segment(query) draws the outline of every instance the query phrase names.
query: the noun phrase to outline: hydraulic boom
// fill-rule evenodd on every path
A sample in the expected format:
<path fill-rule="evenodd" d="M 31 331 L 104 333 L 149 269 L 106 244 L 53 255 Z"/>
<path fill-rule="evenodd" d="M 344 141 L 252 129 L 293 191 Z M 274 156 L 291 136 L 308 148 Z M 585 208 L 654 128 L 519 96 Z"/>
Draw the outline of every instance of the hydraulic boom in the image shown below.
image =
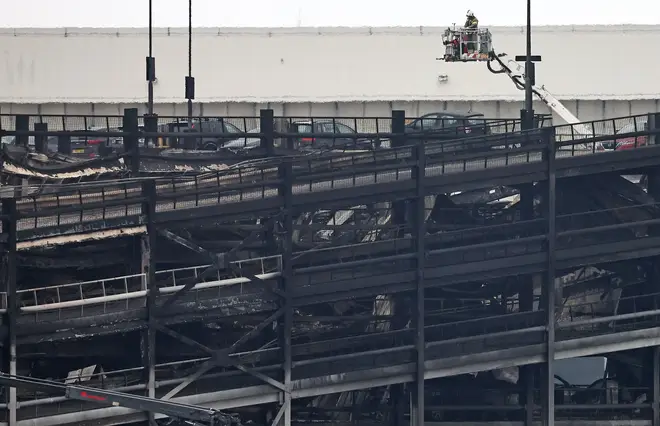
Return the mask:
<path fill-rule="evenodd" d="M 229 426 L 240 424 L 238 419 L 233 416 L 211 409 L 193 405 L 184 404 L 114 391 L 74 385 L 67 385 L 57 382 L 21 376 L 12 376 L 0 372 L 0 386 L 30 389 L 39 391 L 60 392 L 68 399 L 78 400 L 118 407 L 120 406 L 141 411 L 148 411 L 163 414 L 169 417 L 181 419 L 192 425 Z"/>
<path fill-rule="evenodd" d="M 580 120 L 576 117 L 555 97 L 543 86 L 533 85 L 532 90 L 547 106 L 569 124 L 573 124 L 572 128 L 577 134 L 587 136 L 594 134 L 586 125 L 580 125 Z M 487 64 L 489 70 L 495 74 L 506 73 L 508 77 L 512 80 L 518 89 L 524 90 L 525 86 L 525 71 L 524 66 L 509 58 L 505 63 L 502 59 L 506 54 L 497 55 L 493 50 L 490 54 L 490 58 Z M 495 69 L 491 62 L 497 62 L 501 68 Z"/>

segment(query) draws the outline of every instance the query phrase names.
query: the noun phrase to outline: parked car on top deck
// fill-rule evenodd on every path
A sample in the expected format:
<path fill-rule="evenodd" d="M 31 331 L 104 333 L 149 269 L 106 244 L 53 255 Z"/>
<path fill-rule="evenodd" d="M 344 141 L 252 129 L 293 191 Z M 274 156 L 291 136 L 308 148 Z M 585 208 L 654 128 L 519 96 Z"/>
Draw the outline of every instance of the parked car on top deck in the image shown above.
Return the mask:
<path fill-rule="evenodd" d="M 648 135 L 642 135 L 638 136 L 632 136 L 620 138 L 615 138 L 614 140 L 601 142 L 597 143 L 596 151 L 619 151 L 633 149 L 639 147 L 646 146 L 648 143 Z M 615 134 L 629 134 L 639 132 L 645 132 L 649 130 L 648 120 L 644 118 L 640 118 L 634 122 L 626 125 L 619 129 Z"/>
<path fill-rule="evenodd" d="M 196 141 L 194 149 L 215 151 L 228 142 L 240 139 L 244 139 L 237 135 L 245 132 L 223 118 L 193 118 L 192 122 L 189 127 L 188 121 L 184 120 L 162 124 L 158 126 L 158 131 L 170 133 L 183 133 L 182 137 L 172 136 L 158 139 L 155 144 L 157 147 L 168 148 L 176 147 L 183 150 L 185 143 L 185 137 L 193 137 Z M 203 133 L 208 133 L 225 134 L 222 136 L 207 136 Z M 202 132 L 202 135 L 195 137 L 194 133 Z"/>
<path fill-rule="evenodd" d="M 291 138 L 294 149 L 307 150 L 331 150 L 335 149 L 339 150 L 370 149 L 374 149 L 374 141 L 367 138 L 356 138 L 357 131 L 353 128 L 347 125 L 332 119 L 319 119 L 317 120 L 302 120 L 289 123 L 286 130 L 287 133 L 302 134 L 333 134 L 337 136 L 333 137 L 315 137 L 303 136 Z"/>
<path fill-rule="evenodd" d="M 462 137 L 471 137 L 491 134 L 490 128 L 483 114 L 475 114 L 463 115 L 462 114 L 444 113 L 430 113 L 413 120 L 406 124 L 406 133 L 419 133 L 428 134 L 433 140 L 452 139 L 456 139 Z"/>
<path fill-rule="evenodd" d="M 487 136 L 491 134 L 491 128 L 487 121 L 482 114 L 470 114 L 466 115 L 441 112 L 443 113 L 430 113 L 418 118 L 414 119 L 406 124 L 405 131 L 407 135 L 413 136 L 426 142 L 433 142 L 452 141 L 457 143 L 442 144 L 443 150 L 450 151 L 462 151 L 468 149 L 482 149 L 487 143 L 481 144 L 477 142 L 472 142 L 467 148 L 464 143 L 459 142 L 460 139 L 473 138 L 480 136 Z"/>

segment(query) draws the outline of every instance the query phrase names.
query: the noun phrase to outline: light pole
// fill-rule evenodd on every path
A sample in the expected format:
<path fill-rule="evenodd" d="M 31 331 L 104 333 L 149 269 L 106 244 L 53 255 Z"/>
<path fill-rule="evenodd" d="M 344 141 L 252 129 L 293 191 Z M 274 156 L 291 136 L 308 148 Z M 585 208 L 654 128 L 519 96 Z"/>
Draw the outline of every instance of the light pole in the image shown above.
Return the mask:
<path fill-rule="evenodd" d="M 529 130 L 534 127 L 533 120 L 534 116 L 533 105 L 533 95 L 532 90 L 534 70 L 533 69 L 534 66 L 532 60 L 531 23 L 531 0 L 527 0 L 527 13 L 526 22 L 527 26 L 526 31 L 526 49 L 525 72 L 525 94 L 526 126 Z"/>
<path fill-rule="evenodd" d="M 153 56 L 153 9 L 152 0 L 148 0 L 148 22 L 149 20 L 148 29 L 148 55 L 146 59 L 146 76 L 148 84 L 148 114 L 153 116 L 154 110 L 154 92 L 155 70 L 155 59 Z"/>
<path fill-rule="evenodd" d="M 534 129 L 533 91 L 532 88 L 535 84 L 535 62 L 541 62 L 541 55 L 532 55 L 531 22 L 531 0 L 527 0 L 526 51 L 526 55 L 520 55 L 515 57 L 516 61 L 525 61 L 525 96 L 524 107 L 521 111 L 522 129 Z"/>
<path fill-rule="evenodd" d="M 189 8 L 188 13 L 188 75 L 185 80 L 185 95 L 188 105 L 188 127 L 192 126 L 193 107 L 193 103 L 195 88 L 194 79 L 192 76 L 192 0 L 188 0 L 188 4 Z"/>

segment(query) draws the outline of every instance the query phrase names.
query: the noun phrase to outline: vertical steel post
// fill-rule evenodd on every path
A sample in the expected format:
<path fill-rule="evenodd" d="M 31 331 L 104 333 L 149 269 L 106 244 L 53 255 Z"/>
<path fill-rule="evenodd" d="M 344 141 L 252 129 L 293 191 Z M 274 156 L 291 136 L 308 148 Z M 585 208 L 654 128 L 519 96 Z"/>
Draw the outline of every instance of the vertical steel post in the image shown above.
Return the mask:
<path fill-rule="evenodd" d="M 404 410 L 406 403 L 406 399 L 404 389 L 404 385 L 393 385 L 390 390 L 392 406 L 391 421 L 393 425 L 400 425 L 404 417 Z M 398 330 L 406 326 L 409 319 L 406 309 L 407 297 L 401 294 L 396 294 L 391 297 L 394 307 L 393 316 L 389 323 L 392 330 Z M 391 130 L 393 135 L 391 142 L 392 149 L 406 145 L 405 128 L 405 111 L 401 110 L 393 110 L 391 116 Z M 404 237 L 404 227 L 406 224 L 406 201 L 393 201 L 391 205 L 392 217 L 392 224 L 397 226 L 397 237 Z M 409 400 L 412 406 L 413 395 L 411 392 Z"/>
<path fill-rule="evenodd" d="M 525 407 L 524 422 L 525 426 L 530 426 L 533 424 L 534 404 L 534 373 L 539 368 L 535 365 L 521 366 L 521 373 L 523 388 L 520 395 Z M 519 295 L 519 307 L 521 311 L 530 311 L 534 310 L 534 283 L 537 276 L 521 276 Z M 534 219 L 534 188 L 533 184 L 522 184 L 520 187 L 520 213 L 522 221 Z M 529 117 L 528 111 L 532 109 L 532 91 L 528 94 L 526 89 L 525 103 L 525 108 L 520 111 L 521 126 L 523 130 L 530 130 L 534 127 L 532 122 Z M 526 88 L 531 88 L 531 78 L 526 71 L 526 79 L 525 77 Z M 527 52 L 526 65 L 528 59 L 531 59 L 531 40 Z M 533 118 L 533 110 L 531 113 Z"/>
<path fill-rule="evenodd" d="M 414 177 L 416 184 L 416 198 L 414 199 L 415 213 L 413 220 L 416 245 L 416 283 L 417 287 L 416 300 L 416 318 L 414 322 L 416 330 L 416 344 L 417 360 L 416 385 L 413 395 L 413 405 L 411 415 L 411 426 L 424 426 L 425 400 L 425 335 L 424 331 L 425 323 L 425 306 L 424 273 L 426 253 L 425 248 L 426 226 L 425 192 L 424 183 L 426 162 L 424 141 L 419 140 L 415 148 L 417 163 L 413 170 Z M 413 425 L 412 419 L 416 420 Z"/>
<path fill-rule="evenodd" d="M 546 362 L 544 366 L 544 382 L 543 425 L 548 426 L 554 426 L 555 403 L 554 398 L 554 368 L 555 344 L 555 302 L 556 252 L 556 187 L 554 129 L 548 128 L 543 131 L 547 152 L 546 159 L 548 171 L 547 206 L 548 233 L 547 238 L 547 272 L 545 286 L 545 300 L 547 340 Z"/>
<path fill-rule="evenodd" d="M 391 130 L 394 135 L 391 146 L 394 148 L 399 147 L 405 145 L 406 141 L 405 136 L 405 122 L 406 118 L 404 110 L 393 110 L 391 114 Z"/>
<path fill-rule="evenodd" d="M 154 179 L 142 182 L 142 193 L 146 200 L 142 206 L 142 212 L 147 230 L 146 235 L 141 236 L 141 246 L 142 258 L 141 273 L 144 274 L 145 285 L 147 292 L 147 306 L 148 327 L 143 333 L 143 354 L 144 378 L 147 384 L 147 396 L 155 399 L 156 331 L 155 325 L 156 319 L 156 304 L 157 288 L 155 275 L 156 271 L 155 255 L 154 250 L 156 246 L 157 231 L 154 223 L 156 199 L 156 188 Z M 148 412 L 148 420 L 149 426 L 157 426 L 153 412 Z"/>
<path fill-rule="evenodd" d="M 2 213 L 3 217 L 2 226 L 2 231 L 6 234 L 7 238 L 5 249 L 5 273 L 7 301 L 6 314 L 6 322 L 8 326 L 7 340 L 5 344 L 5 362 L 8 361 L 8 365 L 3 366 L 3 370 L 8 372 L 11 375 L 17 375 L 16 330 L 16 323 L 18 311 L 18 307 L 16 291 L 17 283 L 17 260 L 16 256 L 17 246 L 17 207 L 15 198 L 10 198 L 2 200 Z M 10 387 L 8 394 L 8 426 L 13 426 L 17 425 L 17 396 L 15 387 Z"/>
<path fill-rule="evenodd" d="M 660 111 L 655 113 L 649 113 L 647 119 L 647 129 L 650 133 L 648 140 L 648 145 L 660 145 Z"/>
<path fill-rule="evenodd" d="M 260 109 L 260 132 L 264 134 L 260 141 L 260 147 L 265 150 L 268 156 L 274 155 L 274 111 L 271 109 Z"/>
<path fill-rule="evenodd" d="M 47 142 L 48 137 L 44 134 L 45 135 L 36 135 L 34 139 L 35 143 L 35 151 L 41 153 L 45 153 L 48 151 Z M 34 123 L 34 131 L 44 132 L 48 132 L 48 123 Z"/>
<path fill-rule="evenodd" d="M 145 114 L 144 119 L 144 128 L 146 132 L 153 133 L 158 132 L 158 114 Z M 157 140 L 159 138 L 153 137 L 145 138 L 145 147 L 154 146 L 160 145 L 157 142 Z"/>
<path fill-rule="evenodd" d="M 30 115 L 21 114 L 15 115 L 15 127 L 16 131 L 21 131 L 26 132 L 30 130 L 29 125 L 30 119 Z M 29 135 L 17 135 L 15 140 L 15 144 L 19 146 L 28 147 L 29 145 Z"/>
<path fill-rule="evenodd" d="M 279 194 L 283 199 L 284 209 L 282 223 L 282 251 L 282 271 L 280 279 L 280 287 L 283 293 L 283 299 L 284 317 L 281 329 L 283 361 L 283 382 L 285 388 L 283 396 L 284 413 L 281 425 L 286 426 L 291 426 L 291 394 L 292 350 L 291 346 L 293 321 L 292 290 L 291 286 L 293 274 L 292 265 L 292 259 L 293 243 L 292 239 L 293 229 L 293 198 L 292 189 L 294 180 L 292 163 L 288 161 L 279 167 L 278 173 L 281 180 Z"/>
<path fill-rule="evenodd" d="M 406 145 L 405 130 L 405 111 L 401 110 L 392 110 L 392 120 L 391 129 L 393 134 L 392 141 L 392 149 Z M 405 219 L 406 203 L 403 201 L 392 202 L 392 221 L 394 225 L 405 225 Z M 402 236 L 403 229 L 399 229 L 398 235 Z"/>
<path fill-rule="evenodd" d="M 652 393 L 652 426 L 660 426 L 660 346 L 655 346 L 651 348 L 652 354 L 651 358 L 652 384 L 651 395 Z"/>
<path fill-rule="evenodd" d="M 124 110 L 122 130 L 130 134 L 123 138 L 124 152 L 130 154 L 130 167 L 133 177 L 135 177 L 139 174 L 140 166 L 138 139 L 139 126 L 138 119 L 138 108 L 128 108 Z"/>

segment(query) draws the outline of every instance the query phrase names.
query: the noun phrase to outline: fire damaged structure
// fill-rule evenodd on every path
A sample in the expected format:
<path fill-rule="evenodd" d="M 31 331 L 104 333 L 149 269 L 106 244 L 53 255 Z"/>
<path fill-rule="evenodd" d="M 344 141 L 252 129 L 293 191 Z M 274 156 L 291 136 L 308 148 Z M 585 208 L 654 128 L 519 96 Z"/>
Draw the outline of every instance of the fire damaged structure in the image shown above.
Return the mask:
<path fill-rule="evenodd" d="M 57 128 L 42 117 L 2 117 L 2 204 L 2 420 L 6 425 L 231 424 L 279 425 L 304 424 L 478 424 L 498 421 L 514 424 L 628 424 L 660 426 L 660 173 L 660 114 L 650 114 L 581 124 L 579 136 L 570 124 L 520 131 L 517 121 L 482 121 L 487 130 L 450 135 L 444 126 L 412 132 L 401 110 L 384 119 L 328 119 L 284 120 L 265 109 L 259 118 L 198 119 L 177 128 L 169 118 L 139 117 L 134 109 L 101 131 L 86 122 L 82 129 Z M 337 132 L 339 121 L 353 132 Z"/>

